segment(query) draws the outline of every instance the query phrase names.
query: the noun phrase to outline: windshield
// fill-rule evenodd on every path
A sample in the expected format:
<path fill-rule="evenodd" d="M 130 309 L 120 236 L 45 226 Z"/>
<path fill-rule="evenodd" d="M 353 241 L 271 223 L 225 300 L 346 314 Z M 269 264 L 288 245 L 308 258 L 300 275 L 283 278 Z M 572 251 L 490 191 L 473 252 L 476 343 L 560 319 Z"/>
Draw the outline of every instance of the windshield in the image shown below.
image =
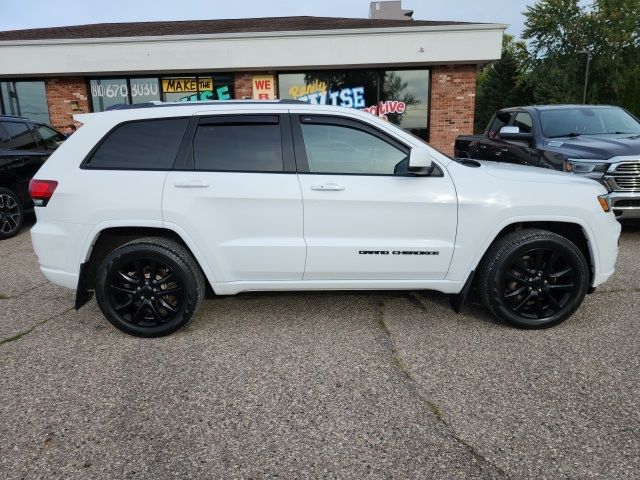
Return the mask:
<path fill-rule="evenodd" d="M 540 112 L 540 117 L 543 135 L 548 138 L 552 138 L 585 135 L 619 134 L 640 134 L 640 123 L 624 110 L 614 107 L 600 107 L 594 108 L 580 107 L 573 108 L 546 110 Z"/>

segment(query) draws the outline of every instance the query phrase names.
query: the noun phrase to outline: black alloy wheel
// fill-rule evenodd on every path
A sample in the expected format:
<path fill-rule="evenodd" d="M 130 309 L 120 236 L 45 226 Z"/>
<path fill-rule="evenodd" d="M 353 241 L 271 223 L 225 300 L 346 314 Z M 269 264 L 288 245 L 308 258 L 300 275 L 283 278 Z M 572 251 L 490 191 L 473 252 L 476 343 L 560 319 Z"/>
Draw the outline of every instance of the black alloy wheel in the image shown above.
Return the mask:
<path fill-rule="evenodd" d="M 480 266 L 478 287 L 483 304 L 496 317 L 520 328 L 546 328 L 561 323 L 572 315 L 582 303 L 589 285 L 589 266 L 580 249 L 568 239 L 552 232 L 541 230 L 527 229 L 508 234 L 496 242 L 485 255 Z"/>
<path fill-rule="evenodd" d="M 13 191 L 4 188 L 0 188 L 0 239 L 6 239 L 15 236 L 20 230 L 23 224 L 24 218 L 23 208 L 18 197 Z"/>
<path fill-rule="evenodd" d="M 126 321 L 141 327 L 157 327 L 173 319 L 180 309 L 184 300 L 184 287 L 173 271 L 171 267 L 157 259 L 142 257 L 126 261 L 112 270 L 109 281 L 108 290 L 111 300 L 117 313 Z"/>
<path fill-rule="evenodd" d="M 507 261 L 508 265 L 505 270 L 500 291 L 504 304 L 513 312 L 523 317 L 535 320 L 544 320 L 562 311 L 572 299 L 578 294 L 580 285 L 577 276 L 577 267 L 569 261 L 557 250 L 550 248 L 537 248 L 513 254 Z"/>
<path fill-rule="evenodd" d="M 143 238 L 128 243 L 116 249 L 102 261 L 97 271 L 95 288 L 97 302 L 106 318 L 120 330 L 133 335 L 145 337 L 154 337 L 167 335 L 177 330 L 187 323 L 195 313 L 204 297 L 205 285 L 203 274 L 190 253 L 182 246 L 170 240 L 159 238 Z"/>

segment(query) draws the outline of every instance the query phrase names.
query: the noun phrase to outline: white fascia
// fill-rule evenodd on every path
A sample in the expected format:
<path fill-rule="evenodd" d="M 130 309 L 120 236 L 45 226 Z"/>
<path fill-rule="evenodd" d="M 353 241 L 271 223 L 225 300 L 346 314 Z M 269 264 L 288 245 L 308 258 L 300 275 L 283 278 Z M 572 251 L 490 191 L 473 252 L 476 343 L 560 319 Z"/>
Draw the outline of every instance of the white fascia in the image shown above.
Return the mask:
<path fill-rule="evenodd" d="M 299 69 L 381 66 L 406 66 L 436 64 L 481 64 L 500 59 L 502 38 L 506 24 L 464 24 L 458 25 L 383 28 L 292 31 L 114 38 L 0 41 L 0 77 L 68 75 L 88 75 L 204 71 L 295 70 Z"/>

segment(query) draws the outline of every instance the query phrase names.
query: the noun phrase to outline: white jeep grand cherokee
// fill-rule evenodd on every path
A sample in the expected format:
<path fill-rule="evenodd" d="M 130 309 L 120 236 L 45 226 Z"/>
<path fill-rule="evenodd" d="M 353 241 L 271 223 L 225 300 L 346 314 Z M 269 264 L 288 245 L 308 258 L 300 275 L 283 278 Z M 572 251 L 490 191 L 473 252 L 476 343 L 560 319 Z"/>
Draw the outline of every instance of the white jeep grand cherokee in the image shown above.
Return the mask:
<path fill-rule="evenodd" d="M 472 161 L 456 162 L 396 126 L 363 112 L 287 101 L 155 104 L 75 117 L 84 124 L 43 166 L 29 187 L 36 206 L 37 222 L 30 234 L 44 275 L 52 282 L 76 290 L 76 309 L 88 302 L 94 290 L 101 310 L 111 323 L 127 333 L 149 337 L 169 334 L 189 322 L 203 299 L 207 283 L 218 296 L 246 291 L 307 290 L 429 289 L 452 294 L 452 305 L 458 310 L 474 284 L 486 308 L 497 317 L 521 328 L 554 326 L 571 316 L 589 291 L 608 279 L 614 270 L 620 226 L 609 211 L 605 188 L 596 182 L 560 172 L 506 164 L 482 164 Z"/>

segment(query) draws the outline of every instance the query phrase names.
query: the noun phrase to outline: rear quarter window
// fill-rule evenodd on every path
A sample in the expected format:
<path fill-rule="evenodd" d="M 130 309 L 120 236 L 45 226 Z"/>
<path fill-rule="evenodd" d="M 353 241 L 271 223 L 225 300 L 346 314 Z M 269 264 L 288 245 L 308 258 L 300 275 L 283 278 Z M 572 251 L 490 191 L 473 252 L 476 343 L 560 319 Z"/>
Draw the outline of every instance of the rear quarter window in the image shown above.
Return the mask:
<path fill-rule="evenodd" d="M 121 124 L 111 131 L 98 146 L 90 157 L 85 166 L 86 168 L 136 170 L 170 170 L 173 166 L 175 159 L 189 120 L 185 118 L 172 118 L 137 121 Z"/>

